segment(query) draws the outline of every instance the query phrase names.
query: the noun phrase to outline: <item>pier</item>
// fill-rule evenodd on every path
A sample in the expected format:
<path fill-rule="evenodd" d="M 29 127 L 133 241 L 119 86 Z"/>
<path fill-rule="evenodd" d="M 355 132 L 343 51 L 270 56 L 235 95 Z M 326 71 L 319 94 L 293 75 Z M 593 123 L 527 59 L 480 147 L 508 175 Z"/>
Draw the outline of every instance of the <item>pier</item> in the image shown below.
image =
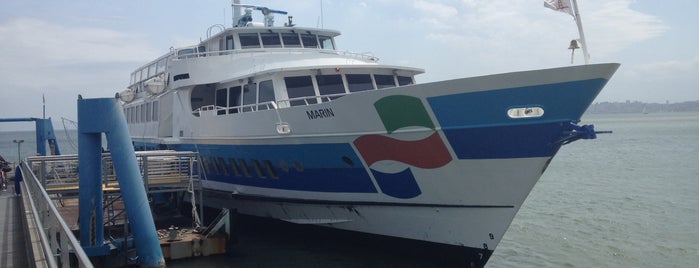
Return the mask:
<path fill-rule="evenodd" d="M 9 182 L 7 191 L 0 193 L 0 267 L 93 267 L 90 257 L 84 250 L 75 234 L 79 228 L 78 198 L 80 193 L 78 170 L 79 164 L 77 155 L 29 156 L 21 167 L 24 179 L 21 183 L 22 196 L 15 196 L 13 184 Z M 198 175 L 197 154 L 191 152 L 153 151 L 135 153 L 145 188 L 149 196 L 169 193 L 178 195 L 178 201 L 188 197 L 190 203 L 198 204 L 202 203 L 201 184 Z M 123 239 L 114 239 L 110 234 L 110 239 L 104 243 L 110 251 L 119 251 L 119 247 L 126 249 L 129 239 L 128 218 L 124 209 L 123 198 L 110 153 L 102 153 L 103 174 L 101 180 L 103 199 L 105 232 L 118 233 Z M 149 202 L 152 210 L 157 204 L 156 198 L 151 198 Z M 203 206 L 199 205 L 196 214 L 203 215 Z M 129 261 L 124 253 L 124 263 Z"/>

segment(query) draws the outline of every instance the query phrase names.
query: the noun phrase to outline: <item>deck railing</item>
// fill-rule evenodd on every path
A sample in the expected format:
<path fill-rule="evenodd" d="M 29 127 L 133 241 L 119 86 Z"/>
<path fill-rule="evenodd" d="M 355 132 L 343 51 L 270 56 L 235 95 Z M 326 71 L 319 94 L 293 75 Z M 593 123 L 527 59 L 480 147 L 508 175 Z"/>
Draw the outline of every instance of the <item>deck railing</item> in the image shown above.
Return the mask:
<path fill-rule="evenodd" d="M 93 267 L 89 259 L 56 206 L 60 202 L 68 198 L 76 198 L 79 191 L 78 186 L 78 155 L 60 155 L 58 156 L 38 156 L 28 157 L 26 163 L 22 167 L 26 192 L 26 197 L 29 201 L 34 225 L 41 243 L 42 251 L 48 267 L 75 267 L 75 261 L 71 261 L 71 254 L 76 255 L 78 267 Z M 201 182 L 199 181 L 198 154 L 193 152 L 156 151 L 136 152 L 136 156 L 141 172 L 146 190 L 150 193 L 173 192 L 180 192 L 185 191 L 190 194 L 192 203 L 199 202 L 199 215 L 203 215 Z M 107 197 L 118 193 L 118 183 L 110 155 L 106 152 L 102 157 L 103 175 L 102 179 L 103 190 L 109 193 L 105 195 L 105 202 L 109 202 Z M 116 222 L 109 213 L 105 213 L 105 223 Z M 109 206 L 103 207 L 108 210 Z"/>

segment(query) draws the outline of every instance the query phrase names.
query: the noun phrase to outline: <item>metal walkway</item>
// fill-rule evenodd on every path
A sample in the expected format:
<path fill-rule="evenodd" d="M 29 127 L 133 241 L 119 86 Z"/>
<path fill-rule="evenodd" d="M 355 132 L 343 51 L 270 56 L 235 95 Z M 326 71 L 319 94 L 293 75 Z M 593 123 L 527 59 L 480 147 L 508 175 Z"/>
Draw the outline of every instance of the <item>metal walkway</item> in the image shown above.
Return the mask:
<path fill-rule="evenodd" d="M 0 267 L 29 267 L 29 259 L 27 256 L 27 243 L 23 229 L 22 218 L 24 214 L 21 207 L 22 198 L 14 195 L 14 183 L 9 183 L 7 191 L 0 191 Z"/>
<path fill-rule="evenodd" d="M 27 161 L 22 166 L 24 180 L 21 184 L 22 188 L 22 196 L 14 196 L 14 182 L 9 183 L 7 191 L 0 191 L 0 267 L 93 267 L 73 233 L 77 226 L 77 199 L 78 195 L 77 154 L 66 156 L 45 156 L 27 157 Z M 137 152 L 136 155 L 145 186 L 149 193 L 187 192 L 191 195 L 193 204 L 195 195 L 201 205 L 201 185 L 198 175 L 197 153 L 188 152 L 155 151 L 151 152 Z M 121 198 L 120 190 L 109 154 L 103 154 L 104 171 L 102 180 L 105 206 L 105 225 L 123 226 L 126 222 L 125 211 L 114 207 Z"/>

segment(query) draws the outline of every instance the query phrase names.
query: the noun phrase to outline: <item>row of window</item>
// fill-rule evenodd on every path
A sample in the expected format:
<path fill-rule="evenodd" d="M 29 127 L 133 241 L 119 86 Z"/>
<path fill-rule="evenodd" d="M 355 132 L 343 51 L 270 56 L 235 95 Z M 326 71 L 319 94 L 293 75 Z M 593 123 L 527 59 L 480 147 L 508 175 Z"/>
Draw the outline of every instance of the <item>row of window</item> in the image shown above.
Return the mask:
<path fill-rule="evenodd" d="M 280 33 L 266 32 L 264 33 L 242 33 L 238 34 L 240 43 L 242 49 L 261 48 L 318 48 L 330 50 L 334 50 L 334 46 L 332 38 L 328 36 L 317 35 L 309 33 L 302 33 L 290 32 Z M 233 47 L 232 36 L 226 36 L 226 50 L 234 49 Z"/>
<path fill-rule="evenodd" d="M 158 104 L 158 100 L 153 102 L 149 102 L 138 105 L 133 106 L 124 108 L 124 113 L 128 124 L 129 123 L 144 123 L 158 121 L 159 111 Z"/>
<path fill-rule="evenodd" d="M 241 177 L 253 177 L 254 174 L 257 178 L 269 178 L 278 179 L 279 175 L 271 160 L 264 160 L 260 161 L 256 159 L 250 159 L 250 160 L 231 158 L 225 159 L 222 157 L 216 157 L 212 156 L 208 158 L 202 157 L 202 164 L 207 174 L 211 174 Z M 290 170 L 288 165 L 283 159 L 280 163 L 280 167 L 282 171 L 287 172 Z M 298 162 L 294 162 L 293 167 L 299 172 L 303 172 L 303 166 Z"/>
<path fill-rule="evenodd" d="M 330 96 L 328 100 L 339 98 L 344 94 L 369 90 L 387 88 L 412 84 L 413 82 L 412 77 L 390 75 L 370 74 L 331 74 L 329 75 L 297 76 L 284 78 L 287 90 L 287 94 L 290 101 L 291 106 L 307 105 L 317 103 L 316 98 L 307 98 L 314 96 Z M 313 83 L 314 78 L 317 85 L 317 90 Z"/>
<path fill-rule="evenodd" d="M 328 75 L 311 75 L 284 77 L 289 106 L 295 106 L 306 105 L 318 103 L 318 97 L 324 102 L 339 98 L 348 93 L 407 85 L 414 83 L 412 77 L 405 76 L 374 74 L 332 74 Z M 197 86 L 192 90 L 191 99 L 192 110 L 195 116 L 200 116 L 202 112 L 211 112 L 217 115 L 221 115 L 271 109 L 276 105 L 278 99 L 275 95 L 275 89 L 272 80 L 266 80 L 258 83 L 251 83 L 225 88 L 214 89 L 210 86 Z"/>
<path fill-rule="evenodd" d="M 161 58 L 153 62 L 146 66 L 135 71 L 131 75 L 131 85 L 140 82 L 144 81 L 164 72 L 165 72 L 167 64 L 169 57 L 161 57 Z"/>

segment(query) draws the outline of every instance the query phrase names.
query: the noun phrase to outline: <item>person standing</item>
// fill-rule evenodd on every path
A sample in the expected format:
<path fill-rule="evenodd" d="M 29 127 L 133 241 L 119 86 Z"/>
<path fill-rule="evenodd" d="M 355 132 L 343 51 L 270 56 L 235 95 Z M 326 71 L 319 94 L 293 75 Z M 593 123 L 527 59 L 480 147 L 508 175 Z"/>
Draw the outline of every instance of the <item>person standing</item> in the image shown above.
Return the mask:
<path fill-rule="evenodd" d="M 20 183 L 23 179 L 21 167 L 22 163 L 21 161 L 17 166 L 15 170 L 15 176 L 14 180 L 15 188 L 15 193 L 17 196 L 21 196 L 21 192 Z"/>
<path fill-rule="evenodd" d="M 6 176 L 5 172 L 3 168 L 0 168 L 0 182 L 1 186 L 0 187 L 2 190 L 2 191 L 6 191 Z"/>

